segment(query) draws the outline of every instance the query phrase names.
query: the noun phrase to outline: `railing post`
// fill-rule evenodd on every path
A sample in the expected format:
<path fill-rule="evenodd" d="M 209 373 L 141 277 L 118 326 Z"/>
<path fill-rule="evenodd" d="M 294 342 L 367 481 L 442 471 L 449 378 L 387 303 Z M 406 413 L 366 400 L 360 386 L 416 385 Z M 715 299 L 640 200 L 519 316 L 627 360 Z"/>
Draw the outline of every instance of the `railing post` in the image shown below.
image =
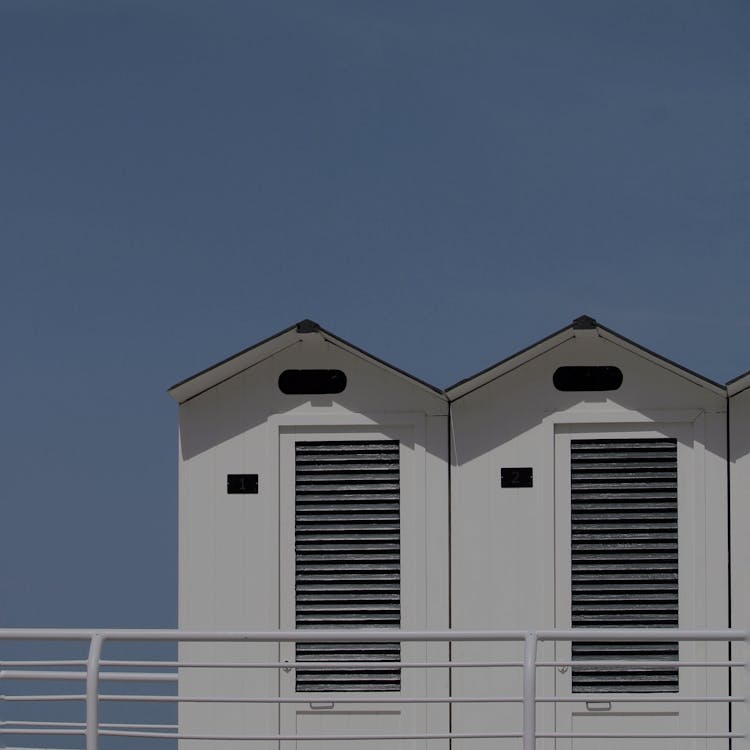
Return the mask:
<path fill-rule="evenodd" d="M 524 650 L 523 687 L 523 750 L 535 750 L 536 746 L 536 673 L 537 651 L 537 634 L 533 630 L 526 633 Z"/>
<path fill-rule="evenodd" d="M 103 638 L 100 634 L 94 633 L 91 637 L 87 662 L 86 691 L 86 750 L 99 750 L 99 672 Z"/>

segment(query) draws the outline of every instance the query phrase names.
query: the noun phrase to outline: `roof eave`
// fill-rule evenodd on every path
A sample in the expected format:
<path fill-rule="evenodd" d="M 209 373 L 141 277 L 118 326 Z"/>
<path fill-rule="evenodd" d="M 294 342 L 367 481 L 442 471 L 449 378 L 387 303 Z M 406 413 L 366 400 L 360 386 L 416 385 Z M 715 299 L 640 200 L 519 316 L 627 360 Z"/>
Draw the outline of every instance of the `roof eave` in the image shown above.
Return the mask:
<path fill-rule="evenodd" d="M 729 396 L 735 396 L 747 389 L 750 388 L 750 371 L 748 371 L 734 378 L 727 382 L 726 387 Z"/>
<path fill-rule="evenodd" d="M 524 365 L 533 359 L 555 348 L 564 342 L 579 335 L 595 335 L 622 347 L 682 377 L 699 386 L 704 387 L 716 394 L 724 397 L 728 394 L 725 386 L 709 379 L 642 346 L 587 316 L 581 316 L 568 326 L 492 366 L 446 389 L 447 398 L 452 402 Z M 750 386 L 750 373 L 748 373 L 748 386 Z"/>
<path fill-rule="evenodd" d="M 445 390 L 448 400 L 452 402 L 512 371 L 570 339 L 575 335 L 573 326 L 569 325 L 559 330 L 539 341 L 465 379 L 459 381 Z"/>
<path fill-rule="evenodd" d="M 389 372 L 446 400 L 444 391 L 394 366 L 339 337 L 310 320 L 304 320 L 277 333 L 179 382 L 168 389 L 168 394 L 181 404 L 233 377 L 291 346 L 303 341 L 306 336 L 317 335 L 354 355 L 364 359 Z"/>
<path fill-rule="evenodd" d="M 181 404 L 210 389 L 249 368 L 276 354 L 301 340 L 302 334 L 298 334 L 296 325 L 285 329 L 192 375 L 170 387 L 167 391 L 169 395 Z"/>
<path fill-rule="evenodd" d="M 597 324 L 597 328 L 601 337 L 614 343 L 650 361 L 699 386 L 706 388 L 719 396 L 726 397 L 727 393 L 726 387 L 722 384 L 712 380 L 643 346 L 607 327 L 601 324 Z"/>
<path fill-rule="evenodd" d="M 321 327 L 320 332 L 326 339 L 355 355 L 368 361 L 411 383 L 412 385 L 416 385 L 427 391 L 432 395 L 436 395 L 447 401 L 446 392 L 442 389 L 433 385 L 428 382 L 417 377 L 408 372 L 389 363 L 351 343 L 339 337 L 327 330 Z"/>

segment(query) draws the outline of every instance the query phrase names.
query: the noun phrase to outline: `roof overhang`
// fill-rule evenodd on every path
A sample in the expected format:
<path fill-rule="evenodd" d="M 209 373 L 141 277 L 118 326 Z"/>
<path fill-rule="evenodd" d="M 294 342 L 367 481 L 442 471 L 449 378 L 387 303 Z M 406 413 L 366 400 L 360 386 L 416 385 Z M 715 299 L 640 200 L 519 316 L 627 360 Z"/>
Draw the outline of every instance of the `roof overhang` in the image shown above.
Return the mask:
<path fill-rule="evenodd" d="M 729 397 L 734 396 L 747 389 L 750 388 L 750 370 L 749 372 L 744 373 L 729 381 L 726 386 Z"/>
<path fill-rule="evenodd" d="M 303 320 L 296 324 L 175 384 L 168 389 L 168 393 L 179 403 L 183 403 L 290 347 L 314 337 L 331 343 L 433 394 L 445 399 L 444 391 L 382 360 L 337 336 L 310 320 Z"/>
<path fill-rule="evenodd" d="M 687 380 L 707 389 L 720 396 L 726 396 L 727 390 L 724 386 L 678 364 L 640 345 L 599 323 L 591 317 L 584 315 L 575 320 L 568 326 L 471 377 L 461 381 L 446 389 L 449 401 L 454 401 L 520 367 L 572 339 L 598 337 L 615 344 L 662 367 Z M 750 374 L 748 374 L 748 384 L 750 387 Z"/>

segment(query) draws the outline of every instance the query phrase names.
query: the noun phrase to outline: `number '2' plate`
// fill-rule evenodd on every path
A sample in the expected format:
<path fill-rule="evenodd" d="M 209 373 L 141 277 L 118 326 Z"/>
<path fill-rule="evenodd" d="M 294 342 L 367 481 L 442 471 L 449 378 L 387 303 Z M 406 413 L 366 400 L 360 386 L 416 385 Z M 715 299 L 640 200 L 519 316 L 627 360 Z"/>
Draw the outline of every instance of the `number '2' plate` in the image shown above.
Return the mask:
<path fill-rule="evenodd" d="M 501 488 L 516 488 L 533 487 L 533 467 L 517 467 L 507 468 L 501 468 Z"/>

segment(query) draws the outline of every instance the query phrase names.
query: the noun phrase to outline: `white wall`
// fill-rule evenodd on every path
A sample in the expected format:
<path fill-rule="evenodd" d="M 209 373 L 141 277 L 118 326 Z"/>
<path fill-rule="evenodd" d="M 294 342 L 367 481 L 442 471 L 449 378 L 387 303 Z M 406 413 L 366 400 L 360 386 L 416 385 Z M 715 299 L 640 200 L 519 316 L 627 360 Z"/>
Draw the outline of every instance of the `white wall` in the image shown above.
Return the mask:
<path fill-rule="evenodd" d="M 724 627 L 727 621 L 726 566 L 725 398 L 701 387 L 615 344 L 585 332 L 452 403 L 451 535 L 451 604 L 453 628 L 516 629 L 570 627 L 558 605 L 562 593 L 556 589 L 555 450 L 556 437 L 569 431 L 638 433 L 644 429 L 680 434 L 683 475 L 679 501 L 681 627 Z M 618 365 L 625 378 L 620 390 L 600 393 L 563 393 L 553 388 L 552 374 L 559 365 Z M 521 695 L 520 671 L 484 675 L 478 670 L 465 669 L 454 673 L 453 688 L 456 695 L 486 693 Z M 456 705 L 453 715 L 454 731 L 520 723 L 520 707 Z M 500 467 L 534 467 L 534 487 L 523 489 L 500 489 Z M 479 658 L 488 652 L 473 646 L 454 647 L 453 658 Z M 551 692 L 553 672 L 548 669 L 540 671 L 540 693 Z M 519 656 L 519 649 L 495 647 L 491 652 L 499 658 Z M 553 724 L 552 710 L 540 709 L 540 721 L 550 729 Z M 547 644 L 539 650 L 551 658 L 554 650 Z M 491 747 L 514 747 L 513 741 Z"/>
<path fill-rule="evenodd" d="M 180 407 L 179 627 L 197 629 L 274 630 L 288 626 L 293 590 L 286 591 L 280 576 L 290 559 L 293 530 L 281 527 L 284 475 L 294 469 L 280 462 L 280 446 L 286 436 L 298 429 L 310 435 L 368 436 L 374 434 L 395 434 L 403 439 L 402 450 L 414 481 L 402 493 L 402 618 L 404 627 L 442 629 L 448 626 L 448 554 L 447 402 L 441 396 L 312 334 L 302 341 L 188 401 Z M 212 726 L 225 733 L 278 733 L 280 712 L 276 706 L 198 706 L 186 703 L 179 714 L 182 732 Z M 183 670 L 180 682 L 181 694 L 242 692 L 245 696 L 287 694 L 292 676 L 279 675 L 274 669 L 252 673 L 244 670 Z M 343 394 L 311 397 L 283 395 L 277 387 L 278 376 L 284 369 L 342 369 L 349 382 Z M 277 645 L 225 645 L 220 647 L 188 646 L 181 649 L 181 658 L 238 659 L 275 662 L 280 658 Z M 259 473 L 258 495 L 226 495 L 226 476 L 230 473 Z M 447 726 L 447 711 L 421 709 L 421 714 L 408 717 L 414 731 L 438 730 Z M 331 732 L 344 725 L 353 732 L 360 723 L 364 732 L 373 715 L 366 712 L 333 720 Z M 312 719 L 304 710 L 281 722 L 288 730 L 290 721 L 303 732 Z M 447 689 L 447 677 L 438 673 L 429 688 L 437 693 Z M 219 747 L 220 743 L 185 742 L 183 748 Z M 445 658 L 445 649 L 431 648 L 430 658 Z M 247 747 L 276 747 L 254 742 Z"/>

